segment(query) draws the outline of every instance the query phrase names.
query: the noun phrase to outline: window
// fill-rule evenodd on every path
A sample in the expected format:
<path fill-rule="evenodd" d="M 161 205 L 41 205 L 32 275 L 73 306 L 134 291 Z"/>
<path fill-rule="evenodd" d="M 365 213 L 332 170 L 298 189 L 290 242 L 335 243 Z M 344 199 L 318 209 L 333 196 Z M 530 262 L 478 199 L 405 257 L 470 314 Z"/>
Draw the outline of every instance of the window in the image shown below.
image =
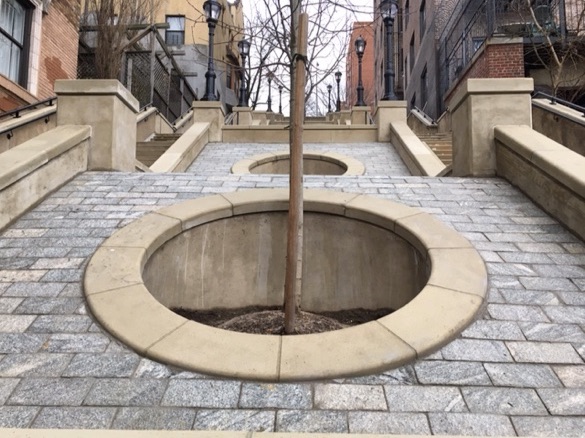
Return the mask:
<path fill-rule="evenodd" d="M 410 11 L 409 0 L 407 0 L 404 7 L 404 29 L 406 29 L 408 24 L 409 20 Z"/>
<path fill-rule="evenodd" d="M 30 34 L 30 20 L 32 7 L 23 1 L 19 0 L 0 0 L 0 73 L 6 76 L 11 80 L 18 83 L 26 88 L 28 60 L 28 38 Z"/>
<path fill-rule="evenodd" d="M 427 101 L 428 86 L 427 81 L 427 67 L 426 64 L 421 75 L 421 89 L 420 102 L 423 110 L 425 108 Z"/>
<path fill-rule="evenodd" d="M 421 41 L 423 37 L 426 29 L 426 19 L 425 12 L 426 2 L 427 1 L 423 0 L 420 7 L 419 12 L 419 18 L 420 36 Z"/>
<path fill-rule="evenodd" d="M 185 16 L 166 16 L 166 21 L 169 26 L 165 33 L 165 41 L 167 45 L 176 46 L 184 44 L 185 28 Z"/>

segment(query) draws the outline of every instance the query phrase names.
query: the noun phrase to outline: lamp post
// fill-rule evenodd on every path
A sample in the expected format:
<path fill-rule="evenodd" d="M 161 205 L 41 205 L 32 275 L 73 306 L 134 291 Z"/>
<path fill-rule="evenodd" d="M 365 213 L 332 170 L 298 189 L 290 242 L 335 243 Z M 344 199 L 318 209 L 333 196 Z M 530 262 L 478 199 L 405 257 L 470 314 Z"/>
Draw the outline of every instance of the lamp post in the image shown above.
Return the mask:
<path fill-rule="evenodd" d="M 279 114 L 282 115 L 282 96 L 283 86 L 281 85 L 278 86 L 279 96 Z"/>
<path fill-rule="evenodd" d="M 357 99 L 356 106 L 366 106 L 363 98 L 364 93 L 364 89 L 362 79 L 362 60 L 365 50 L 366 42 L 361 35 L 355 40 L 355 47 L 358 58 L 358 78 L 357 95 Z"/>
<path fill-rule="evenodd" d="M 250 43 L 247 39 L 243 39 L 238 42 L 238 47 L 242 60 L 242 75 L 240 87 L 240 93 L 238 106 L 243 107 L 247 107 L 248 105 L 247 89 L 246 78 L 246 57 L 248 56 L 250 48 Z"/>
<path fill-rule="evenodd" d="M 330 83 L 328 86 L 327 84 L 328 96 L 328 111 L 330 114 L 331 110 L 331 96 L 332 86 Z"/>
<path fill-rule="evenodd" d="M 272 104 L 271 93 L 271 85 L 273 73 L 269 71 L 267 75 L 268 85 L 268 91 L 267 108 L 266 112 L 269 113 L 273 113 L 271 105 Z"/>
<path fill-rule="evenodd" d="M 386 67 L 384 75 L 384 91 L 385 93 L 382 100 L 396 100 L 397 98 L 394 92 L 394 76 L 393 53 L 392 35 L 393 29 L 393 24 L 398 11 L 398 6 L 395 0 L 382 0 L 380 7 L 380 11 L 385 25 L 386 35 Z"/>
<path fill-rule="evenodd" d="M 222 5 L 216 0 L 206 0 L 203 6 L 205 13 L 209 31 L 208 67 L 208 69 L 205 75 L 206 79 L 206 86 L 205 93 L 202 100 L 207 101 L 217 101 L 218 98 L 215 92 L 215 84 L 216 74 L 214 70 L 213 53 L 215 27 L 222 11 Z"/>
<path fill-rule="evenodd" d="M 340 112 L 341 110 L 340 90 L 340 82 L 342 74 L 339 70 L 335 74 L 335 78 L 337 85 L 337 97 L 336 108 L 336 112 Z"/>

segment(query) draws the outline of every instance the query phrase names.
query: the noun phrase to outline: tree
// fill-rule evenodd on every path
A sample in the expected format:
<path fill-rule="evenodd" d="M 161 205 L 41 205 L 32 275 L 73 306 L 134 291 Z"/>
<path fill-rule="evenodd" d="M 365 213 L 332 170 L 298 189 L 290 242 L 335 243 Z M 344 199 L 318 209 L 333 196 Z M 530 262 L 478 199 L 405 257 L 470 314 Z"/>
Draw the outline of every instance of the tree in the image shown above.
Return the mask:
<path fill-rule="evenodd" d="M 527 66 L 536 69 L 544 69 L 549 79 L 550 93 L 556 97 L 561 97 L 570 101 L 577 101 L 585 95 L 585 4 L 580 0 L 516 0 L 515 8 L 524 22 L 530 23 L 529 27 L 524 30 L 530 41 L 529 45 L 530 49 L 526 51 Z"/>
<path fill-rule="evenodd" d="M 294 33 L 291 32 L 293 3 L 284 2 L 280 0 L 261 0 L 251 5 L 247 16 L 246 31 L 251 41 L 249 76 L 249 92 L 252 109 L 264 103 L 268 93 L 262 90 L 266 87 L 266 75 L 275 74 L 273 84 L 282 85 L 284 96 L 290 95 L 292 81 Z M 342 69 L 349 40 L 349 33 L 357 11 L 361 9 L 350 2 L 344 3 L 328 0 L 306 0 L 299 3 L 303 11 L 309 14 L 309 28 L 307 62 L 307 83 L 305 89 L 305 99 L 307 115 L 317 115 L 317 108 L 326 106 L 325 90 L 327 85 L 334 82 L 333 75 L 335 71 Z"/>
<path fill-rule="evenodd" d="M 122 64 L 122 55 L 125 48 L 125 44 L 132 36 L 132 32 L 136 30 L 136 25 L 154 22 L 154 15 L 161 0 L 86 0 L 81 21 L 82 28 L 90 32 L 81 32 L 81 39 L 83 44 L 94 49 L 95 57 L 95 78 L 100 79 L 114 79 L 119 77 Z"/>

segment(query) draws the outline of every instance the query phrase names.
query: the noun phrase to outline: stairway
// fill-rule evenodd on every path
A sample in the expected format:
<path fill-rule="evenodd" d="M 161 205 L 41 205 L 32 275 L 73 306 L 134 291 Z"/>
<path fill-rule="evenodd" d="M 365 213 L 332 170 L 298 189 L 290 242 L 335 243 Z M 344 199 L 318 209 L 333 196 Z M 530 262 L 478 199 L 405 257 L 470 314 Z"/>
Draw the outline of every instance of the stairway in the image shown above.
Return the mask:
<path fill-rule="evenodd" d="M 448 166 L 448 165 L 452 164 L 452 158 L 453 154 L 452 147 L 452 135 L 450 131 L 446 133 L 418 134 L 419 139 L 423 142 L 427 144 L 444 164 Z"/>
<path fill-rule="evenodd" d="M 141 142 L 137 142 L 136 153 L 136 159 L 145 165 L 149 167 L 182 135 L 180 134 L 157 134 L 149 141 Z"/>

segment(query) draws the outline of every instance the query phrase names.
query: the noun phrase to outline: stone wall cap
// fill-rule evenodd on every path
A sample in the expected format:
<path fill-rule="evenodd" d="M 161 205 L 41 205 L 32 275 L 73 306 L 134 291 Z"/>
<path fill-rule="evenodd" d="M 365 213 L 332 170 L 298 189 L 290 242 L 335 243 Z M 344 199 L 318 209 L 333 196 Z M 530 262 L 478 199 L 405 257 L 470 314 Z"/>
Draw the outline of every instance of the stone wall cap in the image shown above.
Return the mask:
<path fill-rule="evenodd" d="M 534 80 L 531 78 L 476 78 L 472 79 L 468 79 L 457 91 L 451 100 L 450 104 L 452 112 L 456 110 L 470 94 L 494 95 L 511 94 L 530 94 L 534 89 Z"/>
<path fill-rule="evenodd" d="M 112 79 L 85 79 L 81 80 L 56 80 L 54 90 L 58 96 L 69 96 L 73 95 L 86 96 L 115 95 L 127 106 L 137 114 L 140 106 L 138 101 L 118 80 Z"/>

